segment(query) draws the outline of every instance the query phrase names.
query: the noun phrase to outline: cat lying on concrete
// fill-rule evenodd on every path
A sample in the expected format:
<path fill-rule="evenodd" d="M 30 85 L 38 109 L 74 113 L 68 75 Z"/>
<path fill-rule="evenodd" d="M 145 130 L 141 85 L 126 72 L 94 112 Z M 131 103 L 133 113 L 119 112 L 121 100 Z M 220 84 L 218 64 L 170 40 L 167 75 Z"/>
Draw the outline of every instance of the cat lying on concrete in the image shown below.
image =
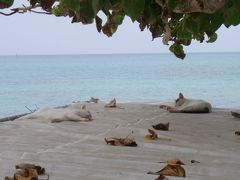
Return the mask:
<path fill-rule="evenodd" d="M 83 121 L 91 121 L 92 119 L 91 113 L 87 110 L 85 105 L 82 106 L 82 105 L 76 103 L 65 107 L 51 108 L 46 108 L 40 109 L 28 115 L 24 116 L 18 119 L 45 119 L 53 123 L 55 123 L 65 121 L 76 121 L 74 122 Z"/>
<path fill-rule="evenodd" d="M 186 99 L 181 92 L 180 94 L 179 92 L 179 98 L 175 100 L 175 105 L 173 106 L 164 105 L 160 105 L 160 108 L 166 110 L 171 113 L 208 113 L 212 112 L 212 108 L 211 104 L 203 100 L 191 99 Z"/>

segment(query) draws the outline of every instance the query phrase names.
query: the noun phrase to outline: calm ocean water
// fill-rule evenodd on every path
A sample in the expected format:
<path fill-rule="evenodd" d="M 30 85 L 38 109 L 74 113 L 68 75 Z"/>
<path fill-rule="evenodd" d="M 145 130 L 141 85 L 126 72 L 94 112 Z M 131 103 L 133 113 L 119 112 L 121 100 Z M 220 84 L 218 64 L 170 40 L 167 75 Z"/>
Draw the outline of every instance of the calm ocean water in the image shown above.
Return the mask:
<path fill-rule="evenodd" d="M 210 54 L 188 54 L 184 61 L 178 60 L 174 56 L 165 54 L 147 54 L 125 55 L 95 55 L 51 56 L 0 56 L 0 117 L 28 112 L 25 106 L 35 110 L 35 104 L 39 107 L 56 106 L 67 104 L 78 100 L 82 101 L 87 100 L 92 96 L 104 101 L 107 101 L 114 97 L 119 101 L 126 102 L 132 101 L 136 102 L 161 101 L 159 102 L 172 101 L 181 91 L 186 97 L 197 98 L 201 98 L 210 101 L 216 107 L 240 108 L 240 53 L 212 53 Z"/>

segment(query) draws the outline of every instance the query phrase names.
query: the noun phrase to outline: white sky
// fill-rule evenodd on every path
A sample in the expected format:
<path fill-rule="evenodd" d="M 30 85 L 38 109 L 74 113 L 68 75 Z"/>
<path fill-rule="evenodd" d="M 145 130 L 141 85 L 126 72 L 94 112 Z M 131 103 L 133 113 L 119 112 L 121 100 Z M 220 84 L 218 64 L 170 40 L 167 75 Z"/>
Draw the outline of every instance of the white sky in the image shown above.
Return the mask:
<path fill-rule="evenodd" d="M 78 54 L 125 53 L 169 53 L 168 46 L 163 45 L 161 38 L 156 39 L 152 42 L 151 34 L 146 29 L 143 33 L 140 30 L 137 23 L 132 23 L 127 17 L 112 38 L 109 38 L 102 33 L 100 34 L 96 31 L 95 25 L 83 25 L 80 23 L 71 24 L 71 19 L 62 17 L 58 17 L 46 15 L 42 15 L 31 13 L 26 14 L 17 14 L 9 17 L 0 15 L 1 31 L 1 36 L 0 55 L 45 54 Z M 185 48 L 186 53 L 193 52 L 240 52 L 240 26 L 236 27 L 230 27 L 229 29 L 222 27 L 218 32 L 218 40 L 214 43 L 211 44 L 203 43 L 202 44 L 195 42 L 189 47 Z"/>

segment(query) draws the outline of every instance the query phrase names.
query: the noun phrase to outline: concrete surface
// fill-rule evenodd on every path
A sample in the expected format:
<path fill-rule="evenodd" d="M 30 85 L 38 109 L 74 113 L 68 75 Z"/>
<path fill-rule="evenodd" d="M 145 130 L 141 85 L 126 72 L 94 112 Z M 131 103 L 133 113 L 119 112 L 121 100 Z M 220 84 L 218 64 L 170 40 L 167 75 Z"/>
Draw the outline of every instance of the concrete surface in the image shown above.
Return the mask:
<path fill-rule="evenodd" d="M 27 120 L 27 119 L 4 122 L 0 123 L 0 178 L 4 179 L 5 176 L 13 175 L 15 164 L 26 162 L 43 166 L 50 175 L 50 180 L 154 180 L 158 176 L 146 174 L 149 171 L 158 171 L 166 165 L 157 162 L 166 160 L 177 157 L 187 164 L 184 167 L 186 171 L 186 180 L 240 180 L 240 137 L 235 135 L 234 132 L 240 129 L 240 119 L 231 117 L 230 110 L 218 109 L 213 109 L 213 113 L 207 114 L 172 114 L 159 109 L 158 105 L 150 104 L 142 104 L 132 103 L 120 104 L 121 108 L 106 109 L 102 103 L 97 104 L 87 104 L 87 108 L 91 111 L 94 120 L 90 122 L 73 122 L 51 123 L 44 119 Z M 137 147 L 116 147 L 108 145 L 104 142 L 104 137 L 124 137 L 128 135 L 133 130 L 131 137 L 135 139 L 138 145 Z M 157 131 L 158 135 L 160 139 L 156 141 L 150 141 L 144 140 L 144 136 L 148 133 L 147 129 L 153 125 L 162 122 L 170 122 L 170 131 Z M 190 160 L 196 160 L 201 163 L 191 164 Z M 170 180 L 184 179 L 177 177 L 169 177 Z M 167 140 L 169 137 L 171 141 Z"/>

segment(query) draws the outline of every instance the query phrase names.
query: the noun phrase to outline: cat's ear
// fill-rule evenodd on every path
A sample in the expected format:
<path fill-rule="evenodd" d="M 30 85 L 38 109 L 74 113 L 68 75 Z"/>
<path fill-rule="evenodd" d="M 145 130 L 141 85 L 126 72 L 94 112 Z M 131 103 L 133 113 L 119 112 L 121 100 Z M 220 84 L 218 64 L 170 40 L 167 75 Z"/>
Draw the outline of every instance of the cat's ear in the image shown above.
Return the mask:
<path fill-rule="evenodd" d="M 179 93 L 179 99 L 183 99 L 184 97 L 182 93 Z"/>

